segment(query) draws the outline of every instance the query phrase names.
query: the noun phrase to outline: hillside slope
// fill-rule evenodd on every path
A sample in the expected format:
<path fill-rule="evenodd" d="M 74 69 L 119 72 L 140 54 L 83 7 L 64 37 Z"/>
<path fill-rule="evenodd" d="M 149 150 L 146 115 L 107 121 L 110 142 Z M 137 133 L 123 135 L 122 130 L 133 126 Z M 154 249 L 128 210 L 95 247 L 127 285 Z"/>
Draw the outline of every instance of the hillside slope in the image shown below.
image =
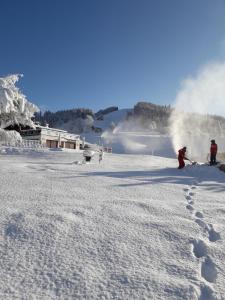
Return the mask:
<path fill-rule="evenodd" d="M 103 131 L 108 130 L 111 126 L 112 124 L 117 125 L 121 122 L 125 121 L 128 113 L 132 112 L 132 109 L 121 109 L 107 114 L 105 115 L 104 116 L 103 120 L 95 120 L 93 125 L 96 127 L 103 129 L 101 130 Z"/>

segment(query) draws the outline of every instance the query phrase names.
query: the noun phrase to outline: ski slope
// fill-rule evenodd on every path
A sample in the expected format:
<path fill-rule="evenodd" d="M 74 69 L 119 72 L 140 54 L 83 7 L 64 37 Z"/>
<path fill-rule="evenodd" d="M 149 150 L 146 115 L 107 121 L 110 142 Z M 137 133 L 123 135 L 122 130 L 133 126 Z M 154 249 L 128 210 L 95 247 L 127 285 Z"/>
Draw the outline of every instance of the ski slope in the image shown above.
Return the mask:
<path fill-rule="evenodd" d="M 95 120 L 93 125 L 100 128 L 104 131 L 110 128 L 110 127 L 112 123 L 116 125 L 122 122 L 126 119 L 128 113 L 133 111 L 131 110 L 133 109 L 119 109 L 119 110 L 108 113 L 103 116 L 103 120 Z"/>
<path fill-rule="evenodd" d="M 83 136 L 87 142 L 100 145 L 104 145 L 113 149 L 113 153 L 122 154 L 143 154 L 147 155 L 151 154 L 159 156 L 170 157 L 174 157 L 174 150 L 171 137 L 167 134 L 162 134 L 154 130 L 149 130 L 149 128 L 140 128 L 140 124 L 134 120 L 126 121 L 128 113 L 132 112 L 132 109 L 121 109 L 104 115 L 103 120 L 94 120 L 94 126 L 102 129 L 102 133 L 85 133 Z M 110 129 L 110 128 L 113 123 L 115 127 L 114 130 Z"/>
<path fill-rule="evenodd" d="M 47 152 L 0 155 L 1 172 L 0 181 L 0 224 L 1 228 L 0 245 L 0 299 L 169 299 L 206 300 L 225 299 L 225 174 L 214 167 L 200 166 L 190 166 L 182 170 L 176 170 L 177 162 L 173 159 L 151 156 L 106 154 L 100 165 L 97 158 L 90 164 L 80 164 L 83 153 L 48 151 Z"/>

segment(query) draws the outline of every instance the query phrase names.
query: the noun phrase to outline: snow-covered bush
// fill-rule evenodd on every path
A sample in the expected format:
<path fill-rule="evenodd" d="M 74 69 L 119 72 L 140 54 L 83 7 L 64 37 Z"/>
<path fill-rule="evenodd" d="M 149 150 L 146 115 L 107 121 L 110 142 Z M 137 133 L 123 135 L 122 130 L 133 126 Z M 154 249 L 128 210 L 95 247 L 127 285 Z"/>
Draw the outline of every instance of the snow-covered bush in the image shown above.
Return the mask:
<path fill-rule="evenodd" d="M 0 144 L 8 145 L 12 146 L 16 146 L 22 143 L 22 138 L 20 134 L 16 131 L 12 130 L 13 131 L 7 131 L 3 129 L 0 128 Z"/>
<path fill-rule="evenodd" d="M 22 75 L 14 74 L 16 75 L 11 75 L 1 78 L 0 76 L 0 128 L 5 128 L 11 125 L 20 124 L 26 126 L 34 127 L 34 124 L 31 119 L 35 112 L 39 111 L 38 107 L 27 100 L 25 95 L 21 93 L 21 92 L 15 85 L 16 83 Z"/>

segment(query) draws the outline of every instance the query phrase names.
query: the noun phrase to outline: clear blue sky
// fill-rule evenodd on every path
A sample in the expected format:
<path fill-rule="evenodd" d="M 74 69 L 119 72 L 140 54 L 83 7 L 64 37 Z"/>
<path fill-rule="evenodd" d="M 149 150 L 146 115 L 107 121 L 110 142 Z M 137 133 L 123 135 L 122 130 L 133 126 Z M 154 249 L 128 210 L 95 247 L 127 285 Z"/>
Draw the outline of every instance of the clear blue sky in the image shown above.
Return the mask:
<path fill-rule="evenodd" d="M 34 102 L 42 108 L 53 110 L 66 109 L 77 107 L 86 107 L 95 110 L 116 104 L 119 108 L 132 107 L 137 101 L 142 100 L 165 104 L 171 103 L 174 99 L 180 83 L 187 75 L 194 74 L 200 66 L 210 61 L 225 58 L 225 0 L 49 0 L 0 0 L 0 76 L 15 73 L 23 73 L 24 77 L 19 85 L 30 101 Z"/>

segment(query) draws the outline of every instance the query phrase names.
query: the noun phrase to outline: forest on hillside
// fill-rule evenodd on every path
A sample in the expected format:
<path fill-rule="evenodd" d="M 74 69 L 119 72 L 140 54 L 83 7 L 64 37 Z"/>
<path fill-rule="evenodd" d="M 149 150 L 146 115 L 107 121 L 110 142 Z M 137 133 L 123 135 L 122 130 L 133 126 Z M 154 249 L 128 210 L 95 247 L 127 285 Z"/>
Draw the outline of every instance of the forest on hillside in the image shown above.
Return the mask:
<path fill-rule="evenodd" d="M 35 121 L 40 123 L 42 125 L 48 124 L 49 126 L 66 130 L 70 132 L 77 133 L 79 134 L 93 131 L 97 132 L 93 122 L 96 120 L 100 121 L 104 119 L 106 115 L 118 110 L 118 107 L 112 106 L 94 113 L 91 109 L 83 108 L 78 108 L 66 110 L 62 110 L 55 112 L 47 111 L 43 113 L 35 113 Z M 138 102 L 128 114 L 125 120 L 126 124 L 135 124 L 136 128 L 142 129 L 146 131 L 156 131 L 160 133 L 170 133 L 171 116 L 175 109 L 168 105 L 159 105 L 148 102 Z M 196 133 L 203 133 L 213 129 L 216 132 L 225 132 L 225 118 L 220 116 L 210 115 L 203 115 L 195 113 L 183 113 L 185 116 L 185 120 L 188 130 L 188 123 L 195 124 L 196 129 Z M 115 124 L 116 127 L 118 124 Z"/>

